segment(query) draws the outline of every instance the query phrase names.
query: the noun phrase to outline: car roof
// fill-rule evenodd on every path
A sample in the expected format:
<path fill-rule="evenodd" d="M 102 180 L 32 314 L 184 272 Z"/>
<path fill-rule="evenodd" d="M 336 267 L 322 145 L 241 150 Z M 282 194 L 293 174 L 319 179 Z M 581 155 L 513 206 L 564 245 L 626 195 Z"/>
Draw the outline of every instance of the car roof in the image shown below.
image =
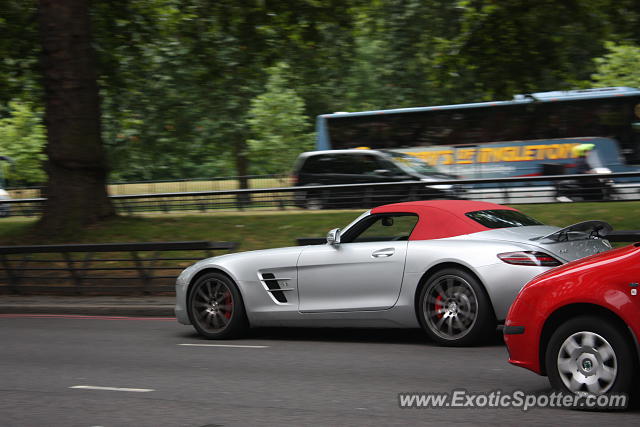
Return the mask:
<path fill-rule="evenodd" d="M 378 150 L 364 149 L 343 149 L 341 150 L 327 150 L 311 151 L 305 152 L 300 154 L 299 157 L 307 157 L 319 155 L 344 154 L 355 154 L 359 155 L 372 154 L 374 155 L 383 154 L 384 152 Z"/>
<path fill-rule="evenodd" d="M 411 235 L 409 240 L 427 240 L 445 238 L 491 230 L 465 215 L 470 212 L 485 210 L 510 210 L 517 211 L 517 209 L 493 203 L 467 200 L 433 200 L 431 201 L 417 201 L 398 203 L 380 206 L 371 210 L 371 214 L 390 213 L 413 213 L 418 215 L 419 219 Z"/>

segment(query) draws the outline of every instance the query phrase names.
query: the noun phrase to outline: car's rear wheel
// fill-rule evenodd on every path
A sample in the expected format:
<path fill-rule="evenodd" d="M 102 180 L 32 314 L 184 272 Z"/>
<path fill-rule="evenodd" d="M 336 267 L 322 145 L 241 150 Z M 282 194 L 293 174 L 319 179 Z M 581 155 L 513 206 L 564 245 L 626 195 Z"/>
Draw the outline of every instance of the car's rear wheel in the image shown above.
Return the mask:
<path fill-rule="evenodd" d="M 548 376 L 552 387 L 558 390 L 574 393 L 584 393 L 598 395 L 617 393 L 627 393 L 631 392 L 635 370 L 632 345 L 629 338 L 623 333 L 610 321 L 594 316 L 580 316 L 567 321 L 559 327 L 550 338 L 545 357 Z"/>
<path fill-rule="evenodd" d="M 195 281 L 189 294 L 188 312 L 192 324 L 199 334 L 210 339 L 222 339 L 238 337 L 248 329 L 248 323 L 244 306 L 241 296 L 235 283 L 226 276 L 220 273 L 212 272 L 201 276 Z"/>
<path fill-rule="evenodd" d="M 418 300 L 418 317 L 423 328 L 430 338 L 441 345 L 456 346 L 461 346 L 477 344 L 489 339 L 496 326 L 495 318 L 488 299 L 482 286 L 474 276 L 461 269 L 452 268 L 440 270 L 430 277 L 422 288 Z"/>

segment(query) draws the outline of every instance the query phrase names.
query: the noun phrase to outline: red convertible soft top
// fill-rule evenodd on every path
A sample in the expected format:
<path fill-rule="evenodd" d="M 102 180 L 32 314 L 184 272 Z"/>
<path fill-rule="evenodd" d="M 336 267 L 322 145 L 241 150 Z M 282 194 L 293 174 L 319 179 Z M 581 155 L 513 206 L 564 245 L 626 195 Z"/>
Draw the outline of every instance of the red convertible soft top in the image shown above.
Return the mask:
<path fill-rule="evenodd" d="M 451 237 L 485 231 L 490 229 L 464 215 L 469 212 L 488 210 L 517 210 L 509 207 L 493 203 L 476 201 L 460 200 L 437 200 L 433 201 L 419 201 L 399 203 L 380 206 L 371 210 L 372 214 L 387 213 L 416 213 L 419 217 L 418 222 L 411 235 L 409 240 L 427 240 Z"/>

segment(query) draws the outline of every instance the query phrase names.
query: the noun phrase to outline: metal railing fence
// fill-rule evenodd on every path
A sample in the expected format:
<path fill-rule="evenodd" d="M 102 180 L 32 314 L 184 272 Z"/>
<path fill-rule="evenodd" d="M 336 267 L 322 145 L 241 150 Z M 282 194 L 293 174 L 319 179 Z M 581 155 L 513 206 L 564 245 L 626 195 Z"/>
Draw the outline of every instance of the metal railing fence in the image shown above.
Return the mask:
<path fill-rule="evenodd" d="M 110 294 L 154 294 L 174 292 L 175 280 L 180 271 L 197 260 L 213 255 L 215 251 L 230 251 L 238 247 L 235 242 L 188 241 L 183 242 L 123 243 L 47 245 L 23 246 L 0 246 L 0 293 Z"/>
<path fill-rule="evenodd" d="M 445 181 L 429 182 L 412 181 L 398 182 L 278 187 L 270 188 L 135 194 L 110 196 L 118 211 L 123 214 L 177 212 L 204 212 L 221 210 L 308 209 L 366 209 L 383 204 L 415 200 L 457 198 L 489 201 L 502 204 L 551 203 L 562 201 L 619 201 L 640 200 L 640 172 L 626 172 L 603 175 L 565 175 Z M 9 206 L 11 215 L 36 216 L 41 214 L 45 198 L 32 198 L 2 201 Z"/>

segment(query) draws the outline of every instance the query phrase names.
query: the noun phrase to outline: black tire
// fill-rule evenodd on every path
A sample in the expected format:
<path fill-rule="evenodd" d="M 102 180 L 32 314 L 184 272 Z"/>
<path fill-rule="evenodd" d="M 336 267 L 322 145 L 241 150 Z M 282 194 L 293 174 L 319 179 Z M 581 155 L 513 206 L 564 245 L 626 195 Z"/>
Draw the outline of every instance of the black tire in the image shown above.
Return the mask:
<path fill-rule="evenodd" d="M 548 377 L 553 388 L 567 393 L 580 393 L 584 392 L 594 394 L 631 393 L 636 373 L 632 340 L 621 331 L 619 326 L 606 319 L 594 316 L 579 316 L 571 319 L 562 324 L 552 335 L 546 350 L 545 359 Z"/>
<path fill-rule="evenodd" d="M 223 339 L 236 338 L 244 334 L 248 329 L 248 322 L 242 298 L 237 287 L 234 282 L 222 273 L 212 272 L 200 276 L 191 286 L 188 301 L 188 312 L 191 323 L 200 335 L 209 339 Z"/>
<path fill-rule="evenodd" d="M 308 191 L 304 194 L 303 207 L 308 210 L 321 210 L 325 208 L 325 202 L 320 191 Z M 323 184 L 315 183 L 307 184 L 305 186 L 318 186 Z"/>
<path fill-rule="evenodd" d="M 322 199 L 319 193 L 310 193 L 306 195 L 304 203 L 305 209 L 310 210 L 321 210 L 325 207 Z"/>
<path fill-rule="evenodd" d="M 483 287 L 475 277 L 462 269 L 448 268 L 437 272 L 427 279 L 419 294 L 417 310 L 419 321 L 423 329 L 434 342 L 446 346 L 467 346 L 487 342 L 495 335 L 496 321 L 489 299 Z"/>

